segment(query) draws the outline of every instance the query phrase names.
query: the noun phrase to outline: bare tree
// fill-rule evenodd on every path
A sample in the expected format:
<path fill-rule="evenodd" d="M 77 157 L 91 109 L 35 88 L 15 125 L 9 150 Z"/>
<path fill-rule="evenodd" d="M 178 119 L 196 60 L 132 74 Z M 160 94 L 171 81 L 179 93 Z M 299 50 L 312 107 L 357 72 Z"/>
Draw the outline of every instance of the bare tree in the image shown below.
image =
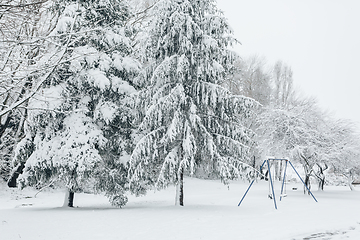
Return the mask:
<path fill-rule="evenodd" d="M 6 157 L 0 159 L 3 166 L 9 166 L 9 161 L 12 157 L 14 147 L 24 135 L 24 124 L 27 118 L 29 101 L 36 96 L 45 84 L 51 84 L 51 76 L 56 68 L 67 61 L 64 56 L 68 49 L 72 36 L 71 32 L 62 35 L 54 34 L 54 29 L 58 22 L 60 12 L 53 8 L 53 1 L 37 0 L 9 0 L 4 4 L 0 4 L 1 48 L 0 59 L 0 149 L 7 148 Z M 8 183 L 10 186 L 14 186 L 17 175 L 22 172 L 24 162 L 20 161 L 13 169 L 12 176 Z M 63 39 L 61 44 L 57 41 L 54 39 Z M 7 140 L 12 137 L 12 141 L 3 141 Z M 3 172 L 6 175 L 9 169 Z"/>
<path fill-rule="evenodd" d="M 358 148 L 360 136 L 356 135 L 351 123 L 343 120 L 337 120 L 319 108 L 316 102 L 312 98 L 306 100 L 292 102 L 292 107 L 267 108 L 258 116 L 257 121 L 256 128 L 258 140 L 258 146 L 263 156 L 288 156 L 298 161 L 303 165 L 305 173 L 305 183 L 310 189 L 310 178 L 312 177 L 319 181 L 319 189 L 323 189 L 325 182 L 325 170 L 331 167 L 335 169 L 339 174 L 345 174 L 351 169 L 356 169 L 357 164 L 356 162 L 360 155 Z"/>
<path fill-rule="evenodd" d="M 255 55 L 245 59 L 238 59 L 235 65 L 235 69 L 233 73 L 227 77 L 225 81 L 223 82 L 223 86 L 227 87 L 233 94 L 237 94 L 246 96 L 254 99 L 263 105 L 267 105 L 270 103 L 271 91 L 271 84 L 270 86 L 271 77 L 270 72 L 266 68 L 266 60 Z"/>
<path fill-rule="evenodd" d="M 272 103 L 276 106 L 288 106 L 293 99 L 295 93 L 293 83 L 293 73 L 291 67 L 290 67 L 281 61 L 277 61 L 274 66 L 272 72 L 272 82 L 273 86 Z"/>
<path fill-rule="evenodd" d="M 13 148 L 22 136 L 24 123 L 27 115 L 26 107 L 28 98 L 26 98 L 30 89 L 32 89 L 34 84 L 34 78 L 39 72 L 37 61 L 44 51 L 44 47 L 42 38 L 50 31 L 51 24 L 44 24 L 44 20 L 42 19 L 44 7 L 46 4 L 47 0 L 10 0 L 0 3 L 0 104 L 0 147 L 1 151 L 0 162 L 0 173 L 6 181 L 10 168 L 9 162 L 12 156 Z"/>

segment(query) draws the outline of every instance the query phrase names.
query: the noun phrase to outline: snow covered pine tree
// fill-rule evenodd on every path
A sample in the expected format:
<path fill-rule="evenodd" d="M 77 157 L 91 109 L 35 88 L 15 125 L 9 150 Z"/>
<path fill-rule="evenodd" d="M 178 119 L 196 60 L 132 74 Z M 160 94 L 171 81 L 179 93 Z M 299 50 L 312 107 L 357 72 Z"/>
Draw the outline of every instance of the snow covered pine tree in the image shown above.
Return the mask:
<path fill-rule="evenodd" d="M 23 173 L 19 179 L 21 186 L 34 186 L 39 188 L 57 182 L 62 182 L 69 190 L 69 199 L 65 199 L 64 205 L 73 206 L 73 192 L 89 191 L 94 192 L 104 192 L 112 204 L 120 207 L 126 204 L 128 198 L 124 195 L 127 175 L 125 164 L 129 159 L 132 148 L 132 130 L 131 126 L 134 114 L 133 96 L 136 91 L 132 86 L 131 81 L 140 69 L 139 63 L 130 57 L 132 49 L 129 37 L 133 32 L 125 25 L 129 17 L 128 7 L 120 0 L 85 1 L 55 0 L 51 8 L 53 16 L 59 15 L 58 23 L 52 35 L 52 41 L 66 49 L 62 56 L 63 60 L 56 68 L 46 82 L 38 96 L 29 102 L 30 111 L 26 131 L 26 136 L 18 146 L 14 162 L 26 159 L 26 165 Z"/>
<path fill-rule="evenodd" d="M 237 41 L 232 37 L 230 28 L 213 0 L 160 0 L 152 9 L 150 15 L 152 17 L 148 23 L 147 32 L 143 34 L 142 42 L 140 51 L 146 68 L 138 81 L 143 84 L 143 89 L 139 95 L 139 101 L 144 110 L 144 117 L 139 129 L 145 134 L 137 144 L 131 156 L 129 173 L 130 181 L 130 189 L 136 194 L 143 194 L 152 187 L 163 188 L 171 184 L 177 184 L 176 204 L 183 205 L 183 174 L 193 174 L 201 168 L 208 173 L 216 174 L 224 182 L 237 177 L 246 175 L 246 164 L 249 160 L 249 147 L 252 143 L 253 132 L 244 126 L 243 121 L 249 117 L 257 103 L 253 100 L 245 97 L 232 95 L 218 84 L 223 80 L 224 74 L 232 68 L 236 55 L 226 48 Z"/>

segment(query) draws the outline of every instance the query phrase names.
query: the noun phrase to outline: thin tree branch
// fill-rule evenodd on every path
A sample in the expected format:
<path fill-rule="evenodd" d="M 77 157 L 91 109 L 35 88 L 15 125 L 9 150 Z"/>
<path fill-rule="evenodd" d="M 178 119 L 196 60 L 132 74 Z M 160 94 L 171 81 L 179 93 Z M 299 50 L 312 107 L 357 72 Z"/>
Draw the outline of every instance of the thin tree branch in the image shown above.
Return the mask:
<path fill-rule="evenodd" d="M 13 5 L 9 4 L 0 4 L 0 7 L 5 8 L 22 8 L 31 6 L 40 5 L 44 3 L 48 2 L 48 0 L 44 0 L 42 1 L 36 2 L 24 4 Z"/>
<path fill-rule="evenodd" d="M 60 57 L 57 62 L 52 68 L 51 70 L 46 73 L 38 83 L 34 89 L 33 91 L 28 94 L 22 99 L 16 102 L 10 106 L 6 109 L 0 112 L 0 117 L 15 109 L 33 97 L 41 87 L 42 85 L 49 77 L 54 71 L 58 65 L 62 60 L 68 48 L 71 39 L 70 35 Z M 78 15 L 76 15 L 76 16 L 71 27 L 71 32 L 72 32 Z"/>

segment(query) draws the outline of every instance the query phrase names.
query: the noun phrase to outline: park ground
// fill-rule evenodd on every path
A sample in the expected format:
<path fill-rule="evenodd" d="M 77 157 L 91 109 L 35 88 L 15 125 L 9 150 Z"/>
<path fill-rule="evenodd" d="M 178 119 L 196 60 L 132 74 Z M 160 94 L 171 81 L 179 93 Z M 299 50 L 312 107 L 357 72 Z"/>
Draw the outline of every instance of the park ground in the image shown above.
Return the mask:
<path fill-rule="evenodd" d="M 142 197 L 129 196 L 129 203 L 121 209 L 111 207 L 106 198 L 102 195 L 80 194 L 75 195 L 74 208 L 62 208 L 65 192 L 59 189 L 46 189 L 41 192 L 31 189 L 7 189 L 5 183 L 0 184 L 0 239 L 53 240 L 57 239 L 76 240 L 104 239 L 109 240 L 116 239 L 127 240 L 166 240 L 179 239 L 230 240 L 265 239 L 269 240 L 332 239 L 360 239 L 360 186 L 354 192 L 345 186 L 326 186 L 324 191 L 312 190 L 317 202 L 309 195 L 304 195 L 301 184 L 297 182 L 286 183 L 286 197 L 279 201 L 279 195 L 281 186 L 279 182 L 274 183 L 278 209 L 274 209 L 274 201 L 268 198 L 269 190 L 268 182 L 260 181 L 255 183 L 241 205 L 237 206 L 250 183 L 242 181 L 235 181 L 227 185 L 215 180 L 204 180 L 186 177 L 184 187 L 184 207 L 174 206 L 175 192 L 175 187 L 170 187 L 161 191 L 152 191 Z"/>

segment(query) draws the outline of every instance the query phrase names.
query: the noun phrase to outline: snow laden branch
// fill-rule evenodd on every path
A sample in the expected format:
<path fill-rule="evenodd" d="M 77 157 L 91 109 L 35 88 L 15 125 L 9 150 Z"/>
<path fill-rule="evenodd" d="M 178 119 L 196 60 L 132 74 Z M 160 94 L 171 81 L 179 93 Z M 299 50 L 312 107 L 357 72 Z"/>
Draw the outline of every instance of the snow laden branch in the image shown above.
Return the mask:
<path fill-rule="evenodd" d="M 66 43 L 60 53 L 56 62 L 53 66 L 46 74 L 41 77 L 40 78 L 35 86 L 32 90 L 21 99 L 5 109 L 0 112 L 0 117 L 15 109 L 33 97 L 39 90 L 45 81 L 49 80 L 48 79 L 54 71 L 58 66 L 58 64 L 62 61 L 64 57 L 68 47 L 71 40 L 71 37 L 69 36 L 66 42 Z M 70 30 L 70 32 L 72 32 L 74 28 L 74 26 L 76 22 L 77 14 L 73 20 Z"/>
<path fill-rule="evenodd" d="M 148 173 L 152 171 L 150 167 L 146 167 L 152 162 L 159 156 L 159 151 L 162 145 L 158 146 L 159 139 L 163 137 L 165 129 L 166 128 L 162 127 L 152 131 L 139 140 L 134 149 L 129 161 L 130 165 L 128 172 L 129 184 L 130 189 L 133 188 L 133 185 L 142 185 L 142 178 Z M 143 188 L 145 186 L 140 186 Z"/>
<path fill-rule="evenodd" d="M 225 121 L 231 121 L 236 122 L 235 118 L 236 119 L 240 117 L 246 118 L 250 117 L 253 112 L 248 109 L 253 109 L 259 106 L 259 103 L 250 98 L 238 95 L 233 95 L 226 89 L 216 84 L 211 83 L 207 82 L 199 81 L 194 84 L 192 88 L 192 95 L 194 96 L 195 102 L 203 112 L 207 115 L 215 115 Z M 234 116 L 230 117 L 233 112 Z"/>
<path fill-rule="evenodd" d="M 45 0 L 36 2 L 28 3 L 22 3 L 16 4 L 18 3 L 10 4 L 1 4 L 0 2 L 0 8 L 26 8 L 31 6 L 40 5 L 44 3 L 48 2 L 48 0 Z"/>

